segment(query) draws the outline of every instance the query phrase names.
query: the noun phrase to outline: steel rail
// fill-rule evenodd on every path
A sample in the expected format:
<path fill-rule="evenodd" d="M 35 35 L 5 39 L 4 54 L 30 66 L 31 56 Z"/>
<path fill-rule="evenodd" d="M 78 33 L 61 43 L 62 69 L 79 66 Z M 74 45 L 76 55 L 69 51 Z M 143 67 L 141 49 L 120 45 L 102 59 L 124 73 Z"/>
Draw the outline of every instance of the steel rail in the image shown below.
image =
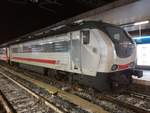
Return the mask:
<path fill-rule="evenodd" d="M 145 94 L 133 91 L 127 91 L 126 93 L 133 97 L 135 97 L 140 99 L 144 99 L 148 101 L 150 101 L 150 96 Z"/>
<path fill-rule="evenodd" d="M 6 71 L 19 77 L 20 78 L 21 78 L 30 82 L 38 86 L 39 87 L 46 89 L 50 94 L 56 94 L 66 100 L 74 104 L 79 106 L 83 109 L 90 112 L 95 113 L 109 113 L 101 107 L 86 100 L 78 96 L 72 94 L 65 91 L 63 91 L 53 86 L 51 86 L 51 85 L 40 81 L 32 78 L 30 77 L 25 76 L 22 74 L 11 69 L 9 69 L 0 65 L 0 69 L 1 68 Z"/>
<path fill-rule="evenodd" d="M 16 112 L 7 100 L 2 92 L 0 90 L 0 101 L 4 108 L 6 112 L 7 113 L 16 113 Z"/>
<path fill-rule="evenodd" d="M 114 97 L 107 95 L 105 96 L 100 96 L 99 99 L 109 101 L 118 105 L 124 107 L 133 111 L 137 113 L 150 113 L 150 110 L 147 110 L 143 108 L 138 107 L 133 105 L 119 100 Z"/>
<path fill-rule="evenodd" d="M 4 73 L 2 72 L 0 72 L 0 74 L 1 74 L 6 77 L 6 78 L 10 80 L 17 85 L 26 91 L 37 99 L 42 101 L 42 103 L 43 101 L 45 105 L 46 105 L 55 111 L 59 113 L 66 113 L 64 111 L 58 108 L 54 105 L 48 100 L 34 92 L 27 88 L 27 87 L 16 81 L 12 78 L 11 78 Z M 11 112 L 10 111 L 10 113 L 11 113 Z"/>

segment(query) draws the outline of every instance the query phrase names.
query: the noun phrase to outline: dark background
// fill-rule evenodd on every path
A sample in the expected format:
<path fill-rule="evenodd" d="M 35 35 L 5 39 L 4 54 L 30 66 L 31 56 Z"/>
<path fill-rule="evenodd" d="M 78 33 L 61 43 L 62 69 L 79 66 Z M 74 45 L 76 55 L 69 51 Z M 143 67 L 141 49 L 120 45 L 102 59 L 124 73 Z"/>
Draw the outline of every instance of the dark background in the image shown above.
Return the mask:
<path fill-rule="evenodd" d="M 8 41 L 25 34 L 53 24 L 62 20 L 67 19 L 74 16 L 92 9 L 96 8 L 114 1 L 115 0 L 1 0 L 0 3 L 0 44 Z"/>

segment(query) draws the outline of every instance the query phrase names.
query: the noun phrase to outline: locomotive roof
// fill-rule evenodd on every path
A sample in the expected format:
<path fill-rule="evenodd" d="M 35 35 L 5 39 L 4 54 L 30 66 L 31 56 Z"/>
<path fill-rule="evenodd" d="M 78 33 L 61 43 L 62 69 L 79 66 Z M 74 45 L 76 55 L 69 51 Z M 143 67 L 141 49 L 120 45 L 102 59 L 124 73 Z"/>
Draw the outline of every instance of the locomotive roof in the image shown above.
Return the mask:
<path fill-rule="evenodd" d="M 82 21 L 84 22 L 77 23 L 73 23 L 66 25 L 59 26 L 55 27 L 51 27 L 51 26 L 40 30 L 38 31 L 33 32 L 22 36 L 15 39 L 6 43 L 2 44 L 0 47 L 6 47 L 10 45 L 12 45 L 23 42 L 34 40 L 42 38 L 49 36 L 53 36 L 66 33 L 69 32 L 78 30 L 88 28 L 90 29 L 95 28 L 103 28 L 104 25 L 109 25 L 113 26 L 110 24 L 99 21 Z"/>

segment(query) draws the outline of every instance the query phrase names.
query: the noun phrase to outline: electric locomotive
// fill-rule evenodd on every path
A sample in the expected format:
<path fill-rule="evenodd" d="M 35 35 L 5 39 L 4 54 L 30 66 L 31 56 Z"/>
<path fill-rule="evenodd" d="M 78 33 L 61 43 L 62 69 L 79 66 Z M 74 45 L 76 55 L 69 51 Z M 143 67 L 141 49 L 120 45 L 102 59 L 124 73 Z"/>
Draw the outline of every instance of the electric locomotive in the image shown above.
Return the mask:
<path fill-rule="evenodd" d="M 104 88 L 108 88 L 111 86 L 116 86 L 127 85 L 131 84 L 132 80 L 132 75 L 139 76 L 137 77 L 143 76 L 141 72 L 134 69 L 136 61 L 136 45 L 128 34 L 121 28 L 117 26 L 99 21 L 82 21 L 84 22 L 70 24 L 52 28 L 49 28 L 45 30 L 41 30 L 38 32 L 31 33 L 22 37 L 16 41 L 16 40 L 12 41 L 7 45 L 9 49 L 9 58 L 10 62 L 14 62 L 37 66 L 47 69 L 51 69 L 71 73 L 67 75 L 69 75 L 73 81 L 77 81 L 81 84 L 85 84 L 100 90 Z"/>

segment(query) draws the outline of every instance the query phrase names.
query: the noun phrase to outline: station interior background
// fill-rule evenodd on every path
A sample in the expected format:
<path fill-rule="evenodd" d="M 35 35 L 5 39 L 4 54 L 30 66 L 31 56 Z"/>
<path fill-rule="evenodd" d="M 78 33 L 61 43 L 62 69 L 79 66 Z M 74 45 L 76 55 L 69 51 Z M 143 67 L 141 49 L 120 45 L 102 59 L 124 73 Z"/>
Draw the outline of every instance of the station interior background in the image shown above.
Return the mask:
<path fill-rule="evenodd" d="M 139 69 L 143 70 L 143 77 L 141 78 L 140 79 L 148 81 L 150 80 L 149 73 L 150 75 L 150 30 L 149 28 L 150 24 L 149 20 L 145 20 L 140 22 L 129 24 L 123 25 L 122 27 L 132 36 L 134 41 L 135 41 L 137 45 L 136 50 L 137 48 L 137 61 L 136 68 Z"/>
<path fill-rule="evenodd" d="M 137 46 L 137 66 L 138 68 L 149 69 L 150 65 L 150 59 L 149 61 L 150 55 L 150 36 L 149 29 L 144 29 L 147 28 L 149 26 L 150 26 L 149 20 L 144 20 L 146 21 L 143 21 L 135 23 L 128 25 L 124 25 L 123 28 L 132 36 L 134 41 L 136 42 Z"/>

